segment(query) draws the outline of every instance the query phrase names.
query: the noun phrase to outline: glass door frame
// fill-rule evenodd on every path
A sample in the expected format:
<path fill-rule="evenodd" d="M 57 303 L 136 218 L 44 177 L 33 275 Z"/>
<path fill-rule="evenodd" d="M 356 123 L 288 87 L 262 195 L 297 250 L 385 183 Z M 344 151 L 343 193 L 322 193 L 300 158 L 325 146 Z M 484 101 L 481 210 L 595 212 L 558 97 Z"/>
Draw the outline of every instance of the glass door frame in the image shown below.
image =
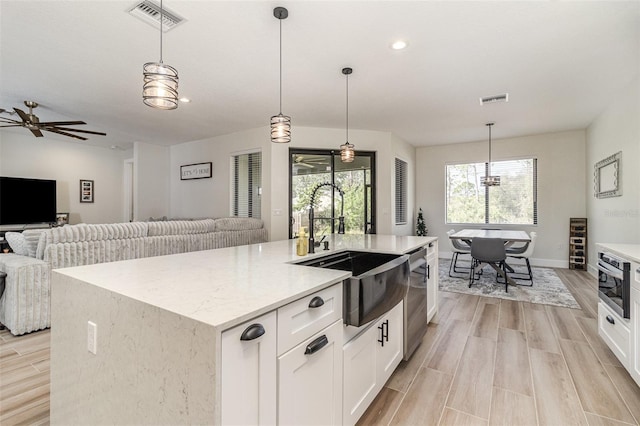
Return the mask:
<path fill-rule="evenodd" d="M 289 169 L 288 174 L 288 197 L 289 239 L 294 238 L 293 231 L 293 204 L 292 206 L 293 190 L 292 186 L 293 178 L 293 156 L 297 154 L 300 155 L 326 155 L 330 157 L 331 177 L 331 183 L 335 184 L 335 166 L 336 158 L 340 158 L 340 150 L 322 149 L 313 149 L 295 148 L 289 147 L 288 165 Z M 370 184 L 365 183 L 365 207 L 364 212 L 365 232 L 371 234 L 376 234 L 376 151 L 355 151 L 355 156 L 369 157 L 370 161 L 370 173 L 371 175 Z M 371 200 L 371 211 L 369 212 L 366 202 L 369 192 Z M 331 209 L 335 211 L 335 202 L 333 194 Z M 332 220 L 332 233 L 335 233 L 335 225 Z M 369 213 L 372 221 L 367 222 Z M 369 230 L 367 231 L 367 225 Z"/>

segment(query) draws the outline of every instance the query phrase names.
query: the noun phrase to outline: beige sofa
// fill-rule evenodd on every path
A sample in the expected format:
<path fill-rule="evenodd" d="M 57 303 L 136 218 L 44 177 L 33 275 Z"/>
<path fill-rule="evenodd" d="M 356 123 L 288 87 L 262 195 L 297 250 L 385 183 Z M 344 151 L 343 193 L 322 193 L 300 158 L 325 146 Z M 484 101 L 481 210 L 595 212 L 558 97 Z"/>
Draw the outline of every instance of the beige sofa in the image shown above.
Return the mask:
<path fill-rule="evenodd" d="M 50 278 L 52 269 L 117 261 L 258 243 L 267 241 L 267 233 L 262 220 L 250 218 L 219 218 L 195 220 L 173 220 L 153 222 L 139 222 L 108 224 L 78 224 L 43 230 L 39 236 L 36 249 L 30 251 L 36 256 L 0 253 L 0 270 L 6 272 L 5 290 L 0 299 L 0 323 L 7 327 L 15 336 L 50 327 Z"/>

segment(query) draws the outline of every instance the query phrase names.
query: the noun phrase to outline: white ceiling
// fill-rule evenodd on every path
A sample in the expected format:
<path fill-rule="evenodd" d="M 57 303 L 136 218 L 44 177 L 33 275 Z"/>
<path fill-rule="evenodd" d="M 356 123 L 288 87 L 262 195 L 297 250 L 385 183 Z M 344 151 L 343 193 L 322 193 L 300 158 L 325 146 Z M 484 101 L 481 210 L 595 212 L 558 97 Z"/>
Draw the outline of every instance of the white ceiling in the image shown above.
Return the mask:
<path fill-rule="evenodd" d="M 487 139 L 486 121 L 495 121 L 494 139 L 585 128 L 640 71 L 640 1 L 556 2 L 350 1 L 163 1 L 165 6 L 188 20 L 164 35 L 164 62 L 178 69 L 180 80 L 179 94 L 193 100 L 172 111 L 157 111 L 142 104 L 142 64 L 159 60 L 159 31 L 126 13 L 136 1 L 0 1 L 0 108 L 24 107 L 23 100 L 35 100 L 42 105 L 34 112 L 43 120 L 84 120 L 89 124 L 78 128 L 107 132 L 108 137 L 92 136 L 84 144 L 129 147 L 133 141 L 171 145 L 268 125 L 269 117 L 278 113 L 278 68 L 279 22 L 273 15 L 273 7 L 284 6 L 289 10 L 289 18 L 283 21 L 283 113 L 291 116 L 294 143 L 296 126 L 345 128 L 345 78 L 340 69 L 348 65 L 355 70 L 349 78 L 349 128 L 389 131 L 417 147 Z M 499 94 L 509 92 L 509 103 L 480 106 L 479 97 Z M 389 48 L 390 43 L 400 37 L 408 41 L 408 48 L 400 52 Z M 75 140 L 45 132 L 45 138 Z M 4 130 L 29 133 L 24 128 Z"/>

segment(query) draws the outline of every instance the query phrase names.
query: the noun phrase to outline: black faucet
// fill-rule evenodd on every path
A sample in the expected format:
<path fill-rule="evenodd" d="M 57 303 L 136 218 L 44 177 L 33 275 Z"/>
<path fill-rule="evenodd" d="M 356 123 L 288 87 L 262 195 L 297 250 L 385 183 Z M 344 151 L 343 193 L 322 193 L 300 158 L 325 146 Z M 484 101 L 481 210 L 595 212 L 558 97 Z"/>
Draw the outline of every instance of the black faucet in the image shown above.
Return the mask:
<path fill-rule="evenodd" d="M 344 193 L 341 188 L 336 185 L 329 182 L 317 184 L 312 193 L 310 201 L 309 218 L 309 232 L 308 253 L 315 253 L 314 226 L 314 206 L 316 194 L 319 189 L 325 186 L 329 186 L 335 188 L 339 193 L 341 197 L 341 213 L 338 219 L 339 219 L 338 234 L 345 234 L 344 211 Z"/>

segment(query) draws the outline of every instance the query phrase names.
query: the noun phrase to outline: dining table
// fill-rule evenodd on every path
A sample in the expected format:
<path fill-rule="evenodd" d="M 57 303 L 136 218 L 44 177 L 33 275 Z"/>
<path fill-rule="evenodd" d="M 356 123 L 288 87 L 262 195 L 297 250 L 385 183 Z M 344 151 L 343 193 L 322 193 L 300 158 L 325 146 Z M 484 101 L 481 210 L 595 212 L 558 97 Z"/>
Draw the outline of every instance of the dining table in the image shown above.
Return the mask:
<path fill-rule="evenodd" d="M 452 234 L 448 238 L 461 240 L 466 242 L 470 247 L 474 238 L 498 238 L 503 240 L 505 247 L 509 247 L 515 243 L 528 243 L 532 240 L 527 232 L 520 230 L 485 229 L 463 229 Z M 517 283 L 510 277 L 505 277 L 510 285 L 517 285 Z M 511 272 L 513 272 L 513 268 L 506 264 L 507 269 Z M 480 269 L 485 265 L 480 265 L 481 267 L 475 269 Z M 496 269 L 496 271 L 502 274 L 500 270 Z"/>

